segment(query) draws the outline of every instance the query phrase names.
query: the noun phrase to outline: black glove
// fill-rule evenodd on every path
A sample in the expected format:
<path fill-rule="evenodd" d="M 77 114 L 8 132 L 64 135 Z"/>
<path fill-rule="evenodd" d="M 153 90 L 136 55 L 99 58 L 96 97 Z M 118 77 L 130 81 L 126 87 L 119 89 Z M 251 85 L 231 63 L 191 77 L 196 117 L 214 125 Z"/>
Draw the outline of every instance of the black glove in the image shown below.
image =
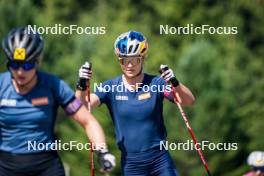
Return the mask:
<path fill-rule="evenodd" d="M 77 83 L 76 87 L 78 90 L 85 91 L 87 88 L 87 81 L 89 81 L 91 79 L 92 75 L 91 67 L 92 67 L 91 63 L 85 62 L 85 64 L 81 66 L 81 68 L 79 70 L 79 79 Z"/>
<path fill-rule="evenodd" d="M 168 83 L 170 82 L 173 86 L 173 87 L 177 87 L 179 84 L 179 82 L 173 72 L 172 69 L 171 69 L 166 65 L 161 65 L 160 68 L 159 72 L 160 72 L 162 78 Z"/>

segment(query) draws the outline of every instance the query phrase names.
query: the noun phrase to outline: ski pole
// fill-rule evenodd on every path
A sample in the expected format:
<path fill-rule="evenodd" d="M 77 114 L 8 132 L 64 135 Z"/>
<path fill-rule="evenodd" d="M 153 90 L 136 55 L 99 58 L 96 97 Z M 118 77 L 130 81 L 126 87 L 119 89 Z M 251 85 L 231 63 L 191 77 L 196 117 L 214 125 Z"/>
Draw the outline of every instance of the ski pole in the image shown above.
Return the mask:
<path fill-rule="evenodd" d="M 190 124 L 187 116 L 178 100 L 176 93 L 176 91 L 173 85 L 171 84 L 173 94 L 174 98 L 174 102 L 176 103 L 179 110 L 185 123 L 188 130 L 195 144 L 195 147 L 198 152 L 198 153 L 203 164 L 208 176 L 211 176 L 208 165 L 205 159 L 199 144 L 197 138 L 195 136 Z M 162 65 L 160 67 L 160 72 L 161 74 L 170 68 L 167 67 L 169 66 Z M 170 80 L 170 82 L 174 81 L 175 80 Z M 175 77 L 174 79 L 176 79 Z"/>
<path fill-rule="evenodd" d="M 91 176 L 94 176 L 95 175 L 94 170 L 95 170 L 94 167 L 93 152 L 93 144 L 90 140 L 90 166 Z M 88 106 L 88 111 L 91 112 L 91 108 L 90 97 L 90 82 L 88 81 L 86 82 L 87 86 L 87 90 L 86 92 L 88 100 L 87 104 Z M 87 62 L 86 63 L 88 66 L 89 70 L 93 69 L 92 68 L 92 64 Z"/>
<path fill-rule="evenodd" d="M 90 152 L 90 164 L 91 176 L 94 176 L 95 174 L 95 170 L 93 156 L 93 144 L 90 140 L 90 147 L 91 145 Z M 88 81 L 86 82 L 87 86 L 87 90 L 86 92 L 88 101 L 87 103 L 88 107 L 88 111 L 91 112 L 90 94 L 90 82 Z M 92 68 L 92 63 L 85 62 L 87 63 L 84 64 L 87 64 L 90 71 Z M 110 176 L 109 173 L 104 173 L 104 176 Z"/>

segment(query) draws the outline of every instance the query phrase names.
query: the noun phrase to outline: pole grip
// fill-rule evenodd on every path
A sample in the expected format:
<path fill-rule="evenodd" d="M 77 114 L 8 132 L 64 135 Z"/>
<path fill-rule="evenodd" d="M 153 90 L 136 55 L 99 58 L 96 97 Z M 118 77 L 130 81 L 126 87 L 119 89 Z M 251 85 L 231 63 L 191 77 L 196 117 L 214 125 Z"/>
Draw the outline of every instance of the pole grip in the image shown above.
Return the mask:
<path fill-rule="evenodd" d="M 80 81 L 80 85 L 86 85 L 87 86 L 89 84 L 87 79 L 83 78 L 81 78 Z M 90 71 L 92 68 L 92 63 L 86 62 L 85 61 L 85 65 Z"/>
<path fill-rule="evenodd" d="M 173 87 L 177 87 L 179 85 L 179 81 L 175 78 L 177 77 L 174 77 L 170 79 L 170 83 L 171 83 Z M 160 65 L 160 68 L 159 73 L 161 74 L 170 69 L 169 68 L 167 65 L 162 65 L 164 64 Z"/>
<path fill-rule="evenodd" d="M 168 70 L 170 68 L 166 65 L 160 65 L 159 73 L 161 74 Z"/>

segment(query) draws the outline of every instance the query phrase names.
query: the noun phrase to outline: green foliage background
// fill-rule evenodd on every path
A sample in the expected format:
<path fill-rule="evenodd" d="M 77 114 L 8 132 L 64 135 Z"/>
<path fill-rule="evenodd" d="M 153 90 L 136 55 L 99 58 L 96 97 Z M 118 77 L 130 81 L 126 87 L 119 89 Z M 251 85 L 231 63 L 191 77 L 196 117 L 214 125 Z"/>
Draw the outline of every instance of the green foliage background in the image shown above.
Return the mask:
<path fill-rule="evenodd" d="M 74 89 L 77 78 L 78 67 L 87 60 L 93 63 L 93 81 L 98 83 L 116 76 L 121 73 L 113 51 L 113 44 L 116 38 L 120 33 L 130 30 L 140 31 L 147 37 L 149 44 L 148 58 L 145 64 L 145 71 L 156 75 L 160 64 L 165 63 L 172 67 L 180 81 L 190 87 L 196 97 L 196 103 L 194 107 L 186 108 L 187 112 L 196 135 L 199 140 L 207 140 L 214 143 L 223 142 L 238 143 L 238 151 L 203 151 L 214 176 L 240 176 L 249 169 L 246 163 L 246 157 L 253 150 L 264 150 L 263 130 L 264 96 L 263 92 L 264 88 L 264 40 L 264 0 L 249 0 L 219 1 L 207 0 L 193 1 L 165 0 L 161 1 L 149 0 L 142 1 L 136 0 L 125 0 L 121 1 L 115 0 L 45 0 L 41 1 L 17 0 L 0 0 L 0 39 L 5 36 L 11 28 L 33 24 L 40 26 L 53 26 L 57 24 L 67 25 L 74 24 L 81 26 L 106 26 L 106 35 L 43 35 L 45 42 L 45 53 L 41 69 L 55 74 L 67 81 Z M 185 26 L 189 24 L 199 25 L 206 24 L 213 26 L 238 26 L 238 35 L 212 35 L 208 34 L 202 35 L 159 35 L 159 28 L 161 24 L 173 26 Z M 168 141 L 173 142 L 183 142 L 191 138 L 190 137 L 175 105 L 165 102 L 164 115 L 168 132 Z M 170 151 L 181 175 L 188 176 L 196 176 L 205 174 L 203 167 L 196 151 Z M 83 130 L 78 124 L 66 117 L 65 113 L 60 110 L 56 130 L 59 138 L 64 142 L 72 140 L 83 142 L 87 140 Z M 71 175 L 76 176 L 89 175 L 89 151 L 60 151 L 63 160 L 70 168 Z M 116 176 L 121 175 L 120 166 L 120 154 L 115 143 L 113 128 L 106 106 L 102 106 L 93 112 L 101 123 L 106 133 L 109 147 L 118 159 L 118 165 L 111 175 Z M 0 54 L 1 72 L 6 70 L 3 50 Z"/>

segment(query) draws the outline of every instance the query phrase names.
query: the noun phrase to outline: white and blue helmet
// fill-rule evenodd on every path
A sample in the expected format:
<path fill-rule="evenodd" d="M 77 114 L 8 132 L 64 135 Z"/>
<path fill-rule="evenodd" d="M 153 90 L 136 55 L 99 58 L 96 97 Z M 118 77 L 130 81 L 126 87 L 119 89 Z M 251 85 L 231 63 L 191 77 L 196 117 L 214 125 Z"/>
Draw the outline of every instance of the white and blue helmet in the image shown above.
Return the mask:
<path fill-rule="evenodd" d="M 148 44 L 145 37 L 139 32 L 134 31 L 130 31 L 128 32 L 122 33 L 116 40 L 114 45 L 115 53 L 118 57 L 124 57 L 139 56 L 143 57 L 146 55 L 148 48 Z"/>
<path fill-rule="evenodd" d="M 264 173 L 264 152 L 262 151 L 255 151 L 251 153 L 250 154 L 248 157 L 247 161 L 248 165 L 249 165 L 255 169 L 255 170 L 259 170 Z"/>

